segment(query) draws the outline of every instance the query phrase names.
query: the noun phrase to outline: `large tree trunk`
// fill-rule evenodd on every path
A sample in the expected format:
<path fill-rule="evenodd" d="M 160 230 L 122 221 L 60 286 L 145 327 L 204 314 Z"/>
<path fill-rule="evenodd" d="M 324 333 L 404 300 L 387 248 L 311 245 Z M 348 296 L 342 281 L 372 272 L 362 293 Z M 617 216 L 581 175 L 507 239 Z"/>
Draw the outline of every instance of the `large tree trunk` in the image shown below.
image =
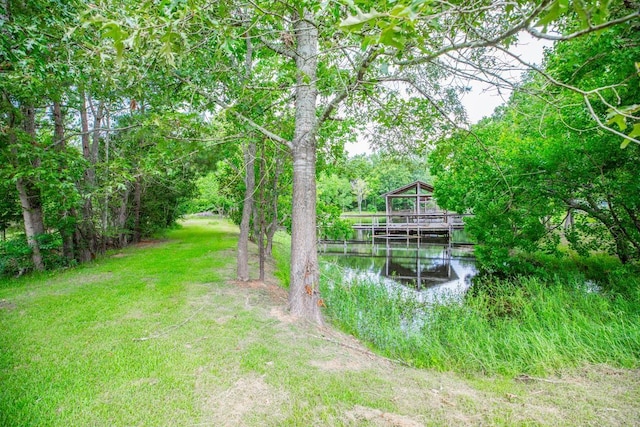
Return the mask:
<path fill-rule="evenodd" d="M 256 153 L 256 144 L 252 141 L 247 144 L 244 148 L 245 178 L 245 193 L 243 205 L 242 217 L 240 227 L 240 233 L 238 245 L 237 264 L 237 277 L 239 281 L 249 281 L 249 269 L 248 265 L 249 255 L 248 245 L 250 228 L 250 221 L 253 208 L 253 195 L 255 187 L 255 176 L 254 165 Z"/>
<path fill-rule="evenodd" d="M 16 182 L 16 186 L 21 204 L 23 215 L 26 236 L 28 243 L 32 250 L 32 258 L 35 269 L 40 271 L 44 270 L 44 265 L 42 256 L 37 238 L 38 235 L 44 234 L 44 225 L 40 192 L 32 183 L 25 179 L 19 178 Z"/>
<path fill-rule="evenodd" d="M 305 16 L 296 18 L 294 27 L 297 44 L 297 83 L 296 90 L 294 139 L 292 144 L 293 168 L 292 244 L 291 249 L 291 272 L 289 296 L 289 306 L 292 314 L 317 323 L 322 324 L 322 317 L 320 309 L 322 302 L 319 295 L 319 273 L 316 243 L 316 189 L 315 174 L 316 152 L 315 130 L 316 120 L 316 100 L 317 96 L 316 81 L 318 32 L 312 23 L 312 14 L 305 11 Z"/>
<path fill-rule="evenodd" d="M 35 269 L 40 271 L 44 270 L 44 264 L 37 237 L 45 232 L 40 189 L 28 178 L 18 178 L 16 181 L 16 186 L 21 204 L 24 221 L 25 231 L 28 243 L 32 250 L 32 258 Z M 36 134 L 35 121 L 35 108 L 31 106 L 22 107 L 23 119 L 23 125 L 24 131 L 28 134 L 31 139 L 31 143 L 35 143 Z M 34 167 L 39 167 L 39 162 L 37 159 Z"/>

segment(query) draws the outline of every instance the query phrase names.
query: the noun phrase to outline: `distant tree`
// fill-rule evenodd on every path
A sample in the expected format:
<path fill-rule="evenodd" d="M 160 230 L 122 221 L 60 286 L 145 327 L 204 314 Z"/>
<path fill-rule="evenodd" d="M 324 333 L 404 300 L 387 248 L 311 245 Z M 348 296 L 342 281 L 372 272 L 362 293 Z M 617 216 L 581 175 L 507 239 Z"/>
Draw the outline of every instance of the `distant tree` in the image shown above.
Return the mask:
<path fill-rule="evenodd" d="M 368 184 L 364 180 L 360 178 L 356 178 L 355 180 L 351 181 L 351 185 L 352 191 L 356 198 L 358 206 L 358 212 L 361 213 L 363 200 L 365 200 L 369 193 L 369 189 Z"/>
<path fill-rule="evenodd" d="M 328 175 L 322 172 L 317 182 L 318 190 L 318 199 L 326 205 L 332 205 L 343 211 L 352 205 L 353 201 L 353 196 L 350 183 L 347 178 L 341 177 L 334 173 Z"/>

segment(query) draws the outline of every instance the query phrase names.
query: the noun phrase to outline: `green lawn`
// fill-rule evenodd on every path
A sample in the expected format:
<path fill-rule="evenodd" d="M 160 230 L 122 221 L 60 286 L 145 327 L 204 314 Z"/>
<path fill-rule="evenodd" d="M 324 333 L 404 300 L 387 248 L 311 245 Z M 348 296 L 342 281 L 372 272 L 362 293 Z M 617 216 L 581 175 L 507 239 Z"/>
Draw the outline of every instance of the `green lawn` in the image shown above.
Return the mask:
<path fill-rule="evenodd" d="M 0 426 L 127 426 L 400 425 L 533 425 L 622 424 L 640 420 L 638 373 L 601 366 L 566 373 L 547 381 L 522 382 L 511 378 L 473 377 L 409 368 L 373 354 L 357 341 L 330 328 L 320 328 L 290 319 L 286 313 L 286 293 L 272 283 L 234 284 L 237 229 L 224 221 L 201 218 L 185 221 L 182 228 L 170 232 L 164 240 L 112 253 L 96 262 L 70 270 L 0 281 Z"/>

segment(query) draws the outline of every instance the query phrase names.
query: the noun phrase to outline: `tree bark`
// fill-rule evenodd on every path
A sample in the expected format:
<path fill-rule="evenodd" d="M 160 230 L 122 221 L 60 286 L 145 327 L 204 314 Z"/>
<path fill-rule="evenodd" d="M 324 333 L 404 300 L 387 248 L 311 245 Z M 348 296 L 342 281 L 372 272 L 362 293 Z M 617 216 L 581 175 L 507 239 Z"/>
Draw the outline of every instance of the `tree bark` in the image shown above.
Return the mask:
<path fill-rule="evenodd" d="M 248 246 L 251 216 L 253 208 L 253 195 L 255 187 L 255 178 L 254 165 L 256 153 L 256 144 L 252 141 L 247 144 L 244 148 L 245 178 L 245 193 L 243 205 L 242 217 L 240 227 L 240 233 L 238 245 L 237 263 L 237 277 L 239 281 L 249 281 L 249 272 L 248 261 L 249 257 Z"/>
<path fill-rule="evenodd" d="M 45 269 L 39 244 L 37 240 L 38 235 L 44 234 L 44 227 L 40 192 L 32 183 L 25 179 L 19 178 L 16 182 L 16 186 L 21 204 L 23 215 L 26 236 L 28 243 L 32 250 L 32 259 L 36 270 L 41 271 Z"/>
<path fill-rule="evenodd" d="M 59 213 L 62 222 L 59 228 L 63 245 L 63 255 L 67 262 L 72 262 L 75 258 L 74 232 L 75 212 L 72 213 L 73 209 L 64 209 Z M 64 118 L 60 102 L 54 100 L 52 107 L 52 113 L 54 121 L 54 145 L 58 151 L 64 151 L 66 145 L 64 137 Z"/>
<path fill-rule="evenodd" d="M 320 307 L 322 303 L 319 294 L 319 272 L 316 245 L 316 184 L 315 179 L 316 145 L 315 136 L 317 92 L 316 81 L 318 42 L 318 30 L 312 23 L 313 15 L 308 10 L 294 22 L 296 45 L 297 84 L 296 89 L 294 138 L 292 142 L 293 172 L 292 242 L 291 251 L 291 268 L 289 298 L 289 307 L 292 314 L 319 324 L 323 323 Z"/>
<path fill-rule="evenodd" d="M 116 220 L 116 227 L 118 231 L 118 236 L 117 243 L 119 247 L 125 247 L 128 243 L 128 234 L 126 231 L 126 224 L 128 216 L 127 214 L 129 203 L 130 187 L 128 183 L 121 197 Z"/>
<path fill-rule="evenodd" d="M 99 139 L 99 129 L 102 118 L 101 105 L 97 113 L 94 111 L 94 120 L 92 132 L 90 131 L 87 107 L 87 97 L 84 92 L 81 92 L 82 102 L 80 109 L 81 126 L 82 134 L 81 140 L 83 156 L 87 162 L 88 166 L 84 174 L 84 182 L 79 184 L 80 191 L 83 195 L 84 202 L 82 208 L 82 217 L 78 223 L 75 233 L 76 247 L 76 256 L 79 262 L 85 262 L 95 258 L 95 255 L 98 249 L 97 236 L 93 220 L 93 208 L 91 196 L 96 184 L 96 180 L 95 165 L 97 158 L 93 151 L 97 152 L 97 146 Z"/>
<path fill-rule="evenodd" d="M 134 183 L 134 218 L 133 235 L 132 239 L 133 243 L 139 243 L 141 239 L 142 234 L 141 225 L 142 201 L 142 180 L 140 176 L 137 176 Z"/>
<path fill-rule="evenodd" d="M 278 227 L 279 222 L 278 219 L 278 214 L 279 178 L 282 171 L 282 162 L 281 158 L 276 156 L 276 162 L 272 186 L 273 192 L 271 195 L 271 201 L 272 205 L 270 215 L 271 213 L 271 220 L 269 225 L 267 228 L 266 233 L 267 243 L 266 241 L 265 255 L 268 257 L 272 257 L 273 239 Z"/>
<path fill-rule="evenodd" d="M 41 194 L 40 189 L 28 177 L 16 179 L 16 186 L 21 204 L 27 241 L 32 250 L 32 259 L 36 270 L 41 271 L 45 268 L 37 236 L 45 233 Z M 36 139 L 35 108 L 31 106 L 26 106 L 22 108 L 23 120 L 23 128 L 31 140 L 30 142 L 34 145 Z M 36 160 L 34 167 L 38 167 L 39 160 Z"/>
<path fill-rule="evenodd" d="M 258 231 L 257 242 L 259 250 L 259 280 L 264 282 L 265 278 L 265 256 L 264 238 L 266 233 L 265 220 L 265 211 L 266 207 L 265 192 L 265 170 L 266 168 L 264 154 L 264 143 L 262 147 L 260 159 L 259 174 L 259 208 L 257 221 L 258 225 L 257 229 Z"/>

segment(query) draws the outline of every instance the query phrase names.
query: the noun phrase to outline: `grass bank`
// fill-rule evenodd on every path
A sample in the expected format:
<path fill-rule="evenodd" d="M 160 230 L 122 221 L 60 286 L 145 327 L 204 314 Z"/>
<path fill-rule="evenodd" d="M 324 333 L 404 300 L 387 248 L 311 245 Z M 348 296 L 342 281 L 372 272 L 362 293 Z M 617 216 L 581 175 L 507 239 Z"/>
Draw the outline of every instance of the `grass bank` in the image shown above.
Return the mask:
<path fill-rule="evenodd" d="M 507 279 L 485 278 L 478 281 L 462 301 L 444 298 L 437 303 L 421 303 L 403 289 L 392 289 L 366 279 L 343 280 L 343 272 L 336 270 L 325 275 L 323 291 L 330 318 L 344 330 L 370 343 L 384 355 L 416 366 L 461 372 L 508 375 L 549 375 L 586 365 L 601 364 L 634 369 L 640 366 L 640 279 L 630 272 L 603 277 L 602 285 L 586 280 L 584 275 L 577 274 L 539 278 L 532 276 Z"/>
<path fill-rule="evenodd" d="M 0 281 L 0 426 L 343 426 L 386 425 L 409 426 L 432 425 L 617 425 L 640 420 L 639 373 L 601 365 L 565 372 L 560 376 L 524 382 L 516 378 L 477 375 L 473 376 L 406 367 L 373 354 L 353 338 L 329 328 L 319 328 L 293 320 L 286 314 L 286 293 L 274 281 L 234 283 L 237 229 L 226 222 L 202 217 L 184 222 L 183 228 L 171 231 L 164 239 L 111 253 L 95 262 L 72 269 Z M 258 276 L 255 264 L 251 275 Z"/>

